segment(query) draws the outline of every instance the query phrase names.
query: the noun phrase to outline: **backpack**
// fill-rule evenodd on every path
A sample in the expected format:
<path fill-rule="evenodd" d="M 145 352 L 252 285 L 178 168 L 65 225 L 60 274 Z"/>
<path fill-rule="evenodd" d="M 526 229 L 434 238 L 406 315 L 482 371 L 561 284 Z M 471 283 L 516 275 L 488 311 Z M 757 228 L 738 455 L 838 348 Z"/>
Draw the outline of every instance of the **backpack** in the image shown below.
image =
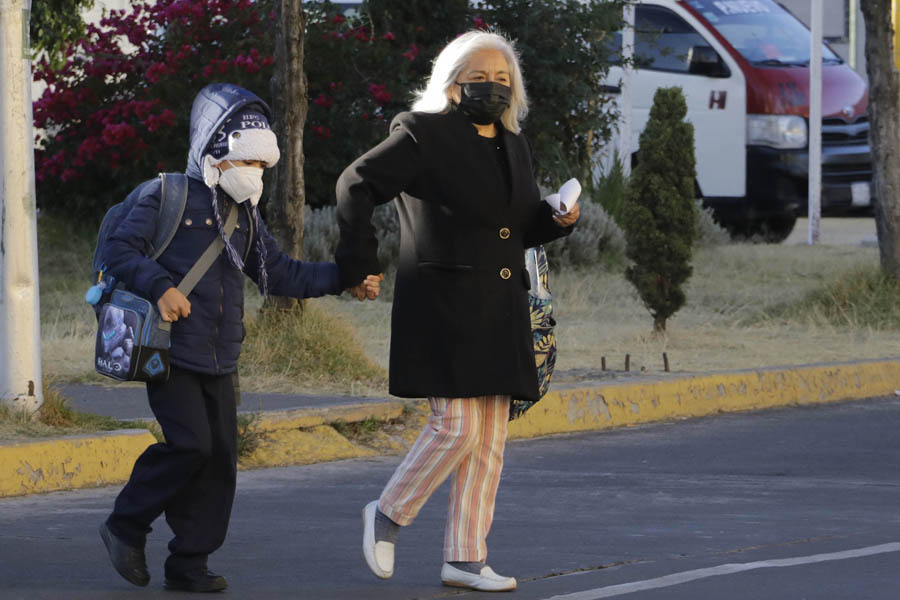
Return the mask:
<path fill-rule="evenodd" d="M 557 345 L 554 329 L 556 323 L 553 317 L 552 295 L 549 289 L 549 266 L 543 245 L 525 250 L 526 269 L 529 275 L 530 287 L 528 294 L 529 300 L 534 352 L 538 375 L 539 389 L 539 398 L 543 397 L 548 391 L 552 374 L 555 366 L 557 351 Z M 513 399 L 510 408 L 510 420 L 519 418 L 537 402 Z"/>
<path fill-rule="evenodd" d="M 158 178 L 142 182 L 124 200 L 108 209 L 101 223 L 93 258 L 94 283 L 84 298 L 93 307 L 99 325 L 95 349 L 95 370 L 102 374 L 121 381 L 155 381 L 168 379 L 169 324 L 163 322 L 150 301 L 128 291 L 106 272 L 106 255 L 108 239 L 144 195 L 152 191 L 152 186 L 158 179 L 160 188 L 160 204 L 156 229 L 150 247 L 146 249 L 146 255 L 155 260 L 165 251 L 178 229 L 187 201 L 188 179 L 183 173 L 161 173 Z"/>
<path fill-rule="evenodd" d="M 98 317 L 100 309 L 116 287 L 117 283 L 113 277 L 105 273 L 106 267 L 105 251 L 108 239 L 143 196 L 152 190 L 152 184 L 159 180 L 160 190 L 160 203 L 157 226 L 150 248 L 146 250 L 146 255 L 153 260 L 157 259 L 166 249 L 177 231 L 187 202 L 188 182 L 186 174 L 181 173 L 160 173 L 157 178 L 142 182 L 121 202 L 114 205 L 108 209 L 101 223 L 93 256 L 93 265 L 94 284 L 88 291 L 85 297 L 86 302 L 92 305 Z"/>

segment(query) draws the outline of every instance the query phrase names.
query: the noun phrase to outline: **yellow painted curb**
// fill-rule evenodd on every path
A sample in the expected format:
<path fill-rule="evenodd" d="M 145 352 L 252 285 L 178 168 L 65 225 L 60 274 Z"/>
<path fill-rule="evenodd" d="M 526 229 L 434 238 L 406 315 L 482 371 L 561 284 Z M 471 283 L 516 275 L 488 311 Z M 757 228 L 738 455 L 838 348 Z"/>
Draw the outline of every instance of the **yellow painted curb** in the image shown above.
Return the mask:
<path fill-rule="evenodd" d="M 287 430 L 283 429 L 270 432 L 266 432 L 264 440 L 252 454 L 240 460 L 241 468 L 257 468 L 317 463 L 345 459 L 366 457 L 376 455 L 375 450 L 356 444 L 342 436 L 332 427 L 322 425 L 306 430 Z"/>
<path fill-rule="evenodd" d="M 356 423 L 372 419 L 381 422 L 397 419 L 402 416 L 409 402 L 405 401 L 388 400 L 380 403 L 347 404 L 323 408 L 298 409 L 262 415 L 255 428 L 261 439 L 259 445 L 251 454 L 240 459 L 240 468 L 255 468 L 307 464 L 404 452 L 412 443 L 418 435 L 420 428 L 414 431 L 406 431 L 402 436 L 388 436 L 381 430 L 372 431 L 363 444 L 346 437 L 328 423 Z M 419 424 L 424 425 L 425 419 L 423 411 L 419 408 Z"/>
<path fill-rule="evenodd" d="M 900 388 L 900 359 L 882 360 L 679 376 L 645 377 L 629 381 L 585 383 L 566 389 L 553 389 L 525 415 L 509 424 L 510 438 L 527 438 L 553 434 L 597 430 L 652 422 L 697 417 L 719 413 L 832 402 L 892 395 Z M 303 464 L 402 452 L 417 436 L 427 414 L 424 401 L 383 401 L 260 414 L 256 427 L 262 438 L 259 448 L 240 462 L 242 468 Z M 90 436 L 76 436 L 0 446 L 0 497 L 126 482 L 137 456 L 156 439 L 144 430 L 126 430 Z M 370 418 L 382 421 L 399 418 L 407 405 L 412 406 L 416 416 L 400 434 L 376 432 L 362 444 L 348 439 L 327 424 L 331 422 L 360 422 Z"/>
<path fill-rule="evenodd" d="M 658 421 L 705 416 L 722 412 L 745 411 L 779 407 L 824 403 L 889 395 L 900 389 L 900 360 L 883 360 L 742 371 L 698 376 L 670 377 L 619 383 L 601 383 L 569 389 L 552 390 L 524 416 L 510 423 L 510 438 L 525 438 L 551 434 L 611 428 Z"/>
<path fill-rule="evenodd" d="M 74 436 L 24 443 L 0 445 L 0 497 L 12 496 L 121 483 L 127 480 L 137 457 L 151 444 L 157 441 L 147 430 L 119 430 L 100 434 Z"/>

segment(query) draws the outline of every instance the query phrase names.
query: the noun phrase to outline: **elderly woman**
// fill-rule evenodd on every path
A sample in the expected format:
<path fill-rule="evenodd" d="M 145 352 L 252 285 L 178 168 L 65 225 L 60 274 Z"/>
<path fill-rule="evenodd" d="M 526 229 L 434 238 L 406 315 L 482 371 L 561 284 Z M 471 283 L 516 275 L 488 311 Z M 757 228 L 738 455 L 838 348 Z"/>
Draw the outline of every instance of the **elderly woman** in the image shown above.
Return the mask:
<path fill-rule="evenodd" d="M 498 34 L 472 31 L 449 43 L 436 59 L 426 88 L 420 92 L 412 110 L 393 119 L 390 136 L 350 165 L 337 181 L 338 218 L 341 234 L 336 257 L 344 287 L 353 287 L 381 269 L 376 257 L 377 242 L 371 220 L 374 207 L 396 197 L 401 227 L 400 255 L 393 302 L 390 362 L 390 393 L 402 397 L 428 397 L 431 413 L 427 425 L 377 500 L 363 508 L 365 560 L 375 576 L 385 579 L 393 575 L 395 541 L 400 527 L 410 524 L 431 494 L 448 476 L 452 476 L 441 577 L 445 584 L 487 591 L 514 590 L 516 579 L 498 575 L 486 564 L 486 538 L 491 527 L 506 438 L 510 399 L 538 400 L 538 385 L 530 325 L 524 250 L 568 234 L 578 217 L 578 208 L 559 216 L 542 200 L 533 175 L 529 145 L 520 132 L 520 122 L 527 112 L 527 100 L 517 55 L 511 43 Z"/>

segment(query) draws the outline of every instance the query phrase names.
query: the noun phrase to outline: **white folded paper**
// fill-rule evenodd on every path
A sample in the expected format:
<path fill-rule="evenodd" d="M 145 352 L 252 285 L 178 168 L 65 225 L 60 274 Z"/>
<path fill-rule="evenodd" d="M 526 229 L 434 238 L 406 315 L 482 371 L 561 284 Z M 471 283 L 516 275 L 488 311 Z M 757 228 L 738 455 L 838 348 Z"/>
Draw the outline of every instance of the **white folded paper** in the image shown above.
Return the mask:
<path fill-rule="evenodd" d="M 576 205 L 582 189 L 580 184 L 574 177 L 564 183 L 560 188 L 558 193 L 549 195 L 545 199 L 551 206 L 557 215 L 563 215 L 568 213 Z"/>

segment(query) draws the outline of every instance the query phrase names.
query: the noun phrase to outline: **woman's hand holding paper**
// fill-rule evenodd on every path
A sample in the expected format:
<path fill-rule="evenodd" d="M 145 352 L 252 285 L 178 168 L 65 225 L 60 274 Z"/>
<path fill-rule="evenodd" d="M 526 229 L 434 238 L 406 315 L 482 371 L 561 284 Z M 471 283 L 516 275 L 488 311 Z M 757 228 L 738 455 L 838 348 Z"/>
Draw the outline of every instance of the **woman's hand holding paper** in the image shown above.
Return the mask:
<path fill-rule="evenodd" d="M 580 206 L 576 203 L 569 211 L 563 214 L 557 214 L 553 216 L 554 221 L 559 225 L 564 227 L 568 227 L 576 223 L 580 215 Z"/>
<path fill-rule="evenodd" d="M 558 193 L 549 195 L 545 199 L 551 206 L 554 211 L 554 220 L 562 226 L 567 227 L 575 223 L 578 219 L 580 212 L 579 207 L 577 203 L 582 189 L 579 182 L 573 178 L 563 184 Z"/>

